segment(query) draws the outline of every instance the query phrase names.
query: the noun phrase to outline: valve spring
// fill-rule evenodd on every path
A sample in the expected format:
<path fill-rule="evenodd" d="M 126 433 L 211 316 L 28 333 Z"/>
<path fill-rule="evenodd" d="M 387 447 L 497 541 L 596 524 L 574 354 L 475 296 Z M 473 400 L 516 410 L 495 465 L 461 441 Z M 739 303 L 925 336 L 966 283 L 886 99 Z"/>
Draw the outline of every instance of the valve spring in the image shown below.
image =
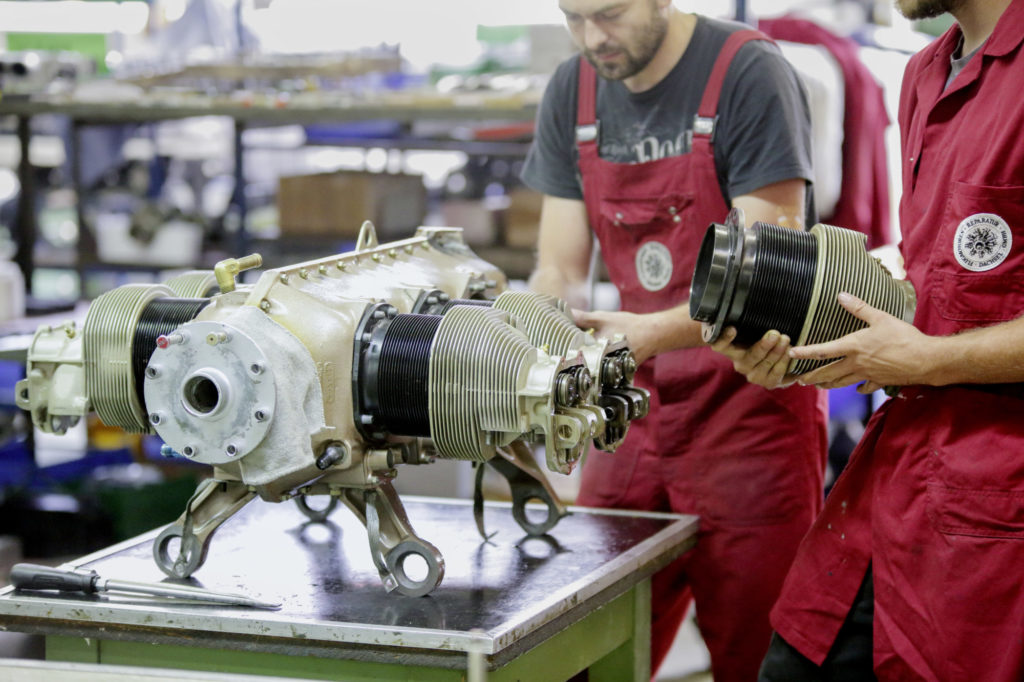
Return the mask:
<path fill-rule="evenodd" d="M 494 300 L 476 299 L 452 299 L 445 303 L 438 314 L 443 315 L 450 311 L 455 306 L 460 305 L 464 305 L 486 307 L 492 307 L 494 303 Z"/>
<path fill-rule="evenodd" d="M 809 307 L 813 289 L 817 255 L 817 242 L 812 234 L 765 223 L 757 223 L 752 228 L 755 232 L 755 247 L 753 255 L 753 269 L 748 296 L 736 324 L 738 345 L 750 345 L 755 343 L 769 330 L 774 329 L 788 336 L 794 344 L 799 338 Z"/>
<path fill-rule="evenodd" d="M 182 325 L 192 320 L 210 303 L 210 299 L 178 298 L 155 298 L 143 309 L 134 336 L 132 346 L 132 365 L 136 391 L 141 404 L 145 405 L 143 388 L 144 382 L 144 371 L 156 347 L 156 341 L 159 336 L 170 333 Z"/>
<path fill-rule="evenodd" d="M 388 324 L 382 344 L 376 379 L 376 388 L 379 416 L 385 430 L 391 434 L 423 437 L 430 437 L 429 402 L 429 370 L 431 350 L 442 318 L 435 315 L 399 314 Z"/>

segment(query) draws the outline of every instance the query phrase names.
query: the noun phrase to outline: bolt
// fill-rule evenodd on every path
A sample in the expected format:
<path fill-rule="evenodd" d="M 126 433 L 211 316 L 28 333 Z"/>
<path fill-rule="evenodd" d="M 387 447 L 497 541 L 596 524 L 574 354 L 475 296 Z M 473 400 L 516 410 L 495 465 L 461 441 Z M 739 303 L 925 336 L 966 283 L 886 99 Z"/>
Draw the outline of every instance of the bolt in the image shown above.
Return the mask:
<path fill-rule="evenodd" d="M 184 344 L 188 339 L 188 335 L 183 332 L 176 332 L 171 334 L 157 336 L 156 344 L 159 348 L 164 349 L 172 345 Z"/>
<path fill-rule="evenodd" d="M 343 271 L 347 269 L 347 265 L 345 261 L 340 260 L 336 262 L 336 266 L 338 269 Z"/>
<path fill-rule="evenodd" d="M 228 334 L 224 332 L 212 332 L 206 336 L 206 341 L 210 346 L 214 346 L 228 341 Z"/>
<path fill-rule="evenodd" d="M 332 442 L 326 446 L 323 453 L 316 461 L 317 469 L 324 470 L 340 461 L 345 460 L 348 456 L 348 449 L 345 443 L 341 442 Z"/>
<path fill-rule="evenodd" d="M 373 486 L 378 486 L 381 482 L 381 478 L 376 475 L 372 475 L 367 477 L 366 481 L 368 485 Z"/>
<path fill-rule="evenodd" d="M 162 419 L 160 414 L 156 412 L 150 414 L 149 419 L 150 423 L 154 425 L 160 424 Z"/>
<path fill-rule="evenodd" d="M 262 299 L 259 304 L 259 308 L 264 312 L 270 311 L 271 306 L 270 301 L 266 299 Z"/>
<path fill-rule="evenodd" d="M 190 458 L 195 457 L 197 453 L 197 449 L 190 445 L 183 447 L 182 452 L 185 456 Z"/>
<path fill-rule="evenodd" d="M 450 300 L 450 296 L 446 293 L 441 292 L 438 297 L 441 302 L 447 302 Z"/>
<path fill-rule="evenodd" d="M 497 284 L 496 280 L 487 280 L 486 279 L 485 284 L 487 288 L 493 288 L 497 286 Z"/>
<path fill-rule="evenodd" d="M 160 455 L 166 458 L 171 458 L 177 456 L 178 454 L 172 447 L 166 444 L 162 444 L 160 448 Z"/>
<path fill-rule="evenodd" d="M 380 254 L 376 253 L 372 254 L 371 259 L 375 262 L 380 262 L 381 258 Z"/>
<path fill-rule="evenodd" d="M 300 270 L 299 275 L 302 279 L 308 279 L 309 277 L 309 273 L 307 269 L 304 268 Z"/>
<path fill-rule="evenodd" d="M 225 449 L 226 454 L 230 457 L 234 457 L 238 451 L 237 447 L 233 444 L 228 444 Z"/>
<path fill-rule="evenodd" d="M 414 248 L 411 244 L 405 246 L 404 249 L 406 253 L 411 254 L 414 252 Z"/>
<path fill-rule="evenodd" d="M 324 275 L 326 275 L 327 271 L 327 269 L 326 265 L 319 265 L 318 270 L 319 274 Z"/>
<path fill-rule="evenodd" d="M 389 249 L 388 254 L 391 258 L 397 258 L 397 253 L 396 249 L 391 248 L 393 249 Z"/>
<path fill-rule="evenodd" d="M 398 309 L 392 306 L 387 306 L 385 310 L 385 314 L 388 319 L 392 319 L 396 317 L 398 313 Z"/>
<path fill-rule="evenodd" d="M 372 314 L 372 318 L 379 320 L 384 319 L 386 315 L 385 311 L 379 308 L 374 310 Z"/>
<path fill-rule="evenodd" d="M 427 305 L 436 305 L 439 301 L 438 297 L 436 296 L 428 296 L 425 301 Z"/>
<path fill-rule="evenodd" d="M 282 273 L 279 278 L 279 281 L 282 283 L 287 284 L 289 280 L 289 275 L 286 273 Z"/>

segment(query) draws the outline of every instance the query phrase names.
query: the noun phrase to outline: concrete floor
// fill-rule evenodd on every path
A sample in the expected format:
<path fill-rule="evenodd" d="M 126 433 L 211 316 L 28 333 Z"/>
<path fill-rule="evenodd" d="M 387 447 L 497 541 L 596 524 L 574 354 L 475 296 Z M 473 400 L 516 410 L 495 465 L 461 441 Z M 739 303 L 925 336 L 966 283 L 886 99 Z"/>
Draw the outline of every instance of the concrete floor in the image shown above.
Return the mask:
<path fill-rule="evenodd" d="M 684 621 L 670 651 L 655 678 L 655 682 L 713 682 L 709 672 L 710 664 L 710 657 L 694 621 L 694 613 L 692 609 Z"/>

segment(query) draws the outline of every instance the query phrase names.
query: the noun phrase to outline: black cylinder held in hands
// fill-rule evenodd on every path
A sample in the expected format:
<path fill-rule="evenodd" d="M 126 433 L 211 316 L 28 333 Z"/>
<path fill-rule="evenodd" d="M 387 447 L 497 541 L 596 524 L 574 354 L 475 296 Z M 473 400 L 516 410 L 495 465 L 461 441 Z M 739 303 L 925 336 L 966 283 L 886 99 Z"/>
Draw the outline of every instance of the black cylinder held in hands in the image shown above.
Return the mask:
<path fill-rule="evenodd" d="M 812 293 L 817 255 L 817 243 L 812 234 L 759 222 L 746 232 L 740 223 L 741 216 L 733 211 L 724 225 L 713 224 L 708 228 L 702 243 L 690 290 L 690 314 L 693 319 L 706 323 L 705 340 L 714 341 L 728 325 L 737 329 L 736 345 L 752 345 L 769 330 L 774 329 L 796 341 L 803 326 Z"/>
<path fill-rule="evenodd" d="M 717 340 L 727 326 L 737 328 L 736 345 L 748 347 L 772 329 L 788 336 L 793 345 L 817 343 L 841 337 L 865 325 L 839 305 L 836 295 L 845 291 L 890 314 L 911 322 L 917 302 L 910 282 L 895 280 L 879 261 L 866 252 L 864 235 L 847 229 L 818 224 L 806 233 L 760 222 L 745 231 L 742 213 L 734 208 L 723 225 L 713 224 L 707 230 L 700 250 L 690 290 L 690 316 L 704 324 L 703 336 L 708 343 Z M 800 374 L 823 364 L 828 360 L 793 360 L 787 371 Z"/>

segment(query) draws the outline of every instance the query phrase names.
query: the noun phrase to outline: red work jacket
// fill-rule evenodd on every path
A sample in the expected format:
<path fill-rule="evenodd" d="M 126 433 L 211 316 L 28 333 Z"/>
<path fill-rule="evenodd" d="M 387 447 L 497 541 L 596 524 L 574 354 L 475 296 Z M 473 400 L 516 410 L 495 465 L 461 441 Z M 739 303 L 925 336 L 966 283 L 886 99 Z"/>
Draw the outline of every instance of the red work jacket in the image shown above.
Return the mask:
<path fill-rule="evenodd" d="M 905 387 L 879 410 L 799 551 L 771 620 L 777 631 L 806 656 L 820 663 L 826 656 L 870 561 L 873 573 L 875 598 L 875 670 L 881 680 L 1007 681 L 1024 679 L 1024 591 L 1020 574 L 1024 561 L 1024 390 L 1020 384 Z M 960 33 L 956 26 L 910 61 L 905 75 L 899 114 L 903 147 L 902 247 L 908 273 L 919 295 L 914 325 L 929 335 L 943 335 L 1021 317 L 1024 304 L 1024 0 L 1013 0 L 986 43 L 947 89 L 943 90 Z"/>

